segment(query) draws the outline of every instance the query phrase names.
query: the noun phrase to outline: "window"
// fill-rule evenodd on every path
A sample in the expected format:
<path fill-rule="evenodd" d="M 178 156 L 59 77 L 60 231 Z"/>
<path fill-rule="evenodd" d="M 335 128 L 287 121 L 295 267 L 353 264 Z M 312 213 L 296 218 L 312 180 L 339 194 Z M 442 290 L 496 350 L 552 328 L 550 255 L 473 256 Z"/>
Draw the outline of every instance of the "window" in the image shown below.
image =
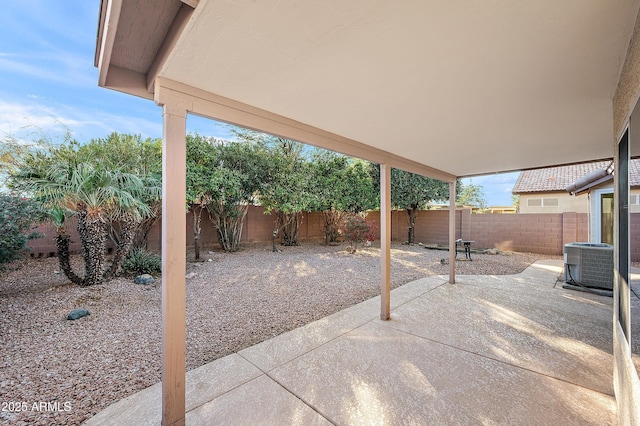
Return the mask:
<path fill-rule="evenodd" d="M 632 205 L 640 205 L 640 194 L 631 194 L 630 196 L 630 200 L 629 204 Z"/>
<path fill-rule="evenodd" d="M 527 200 L 527 206 L 530 207 L 557 207 L 559 204 L 559 199 L 557 198 L 533 198 Z"/>

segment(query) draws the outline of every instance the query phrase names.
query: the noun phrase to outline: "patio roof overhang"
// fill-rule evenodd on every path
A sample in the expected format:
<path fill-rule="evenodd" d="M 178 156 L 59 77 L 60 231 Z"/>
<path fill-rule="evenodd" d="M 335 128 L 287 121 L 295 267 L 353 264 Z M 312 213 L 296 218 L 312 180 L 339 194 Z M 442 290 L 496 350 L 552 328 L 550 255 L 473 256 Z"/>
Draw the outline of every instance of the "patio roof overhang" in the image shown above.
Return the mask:
<path fill-rule="evenodd" d="M 338 1 L 300 2 L 289 0 L 233 1 L 213 0 L 102 0 L 95 63 L 99 70 L 99 85 L 156 101 L 163 109 L 163 205 L 162 254 L 163 363 L 162 372 L 163 424 L 184 424 L 186 330 L 185 309 L 185 137 L 188 112 L 259 130 L 381 163 L 381 319 L 389 319 L 391 223 L 390 172 L 392 166 L 446 181 L 450 187 L 449 246 L 455 247 L 455 177 L 607 159 L 615 148 L 619 161 L 626 165 L 631 128 L 640 127 L 640 112 L 632 113 L 640 95 L 640 0 L 517 2 L 502 0 L 487 2 L 386 1 L 374 0 L 364 3 Z M 620 320 L 615 315 L 614 344 L 619 387 L 616 391 L 622 418 L 640 418 L 637 401 L 640 397 L 640 380 L 626 380 L 633 369 Z M 455 250 L 450 250 L 450 283 L 455 282 Z M 640 156 L 640 143 L 631 143 L 630 156 Z M 620 311 L 628 330 L 628 303 Z M 615 185 L 624 190 L 624 180 Z"/>
<path fill-rule="evenodd" d="M 101 85 L 152 100 L 158 76 L 308 126 L 426 166 L 452 176 L 465 176 L 610 158 L 614 128 L 612 103 L 640 5 L 637 0 L 538 2 L 401 2 L 373 1 L 363 5 L 340 1 L 310 2 L 279 1 L 235 2 L 209 0 L 103 0 L 96 56 Z"/>

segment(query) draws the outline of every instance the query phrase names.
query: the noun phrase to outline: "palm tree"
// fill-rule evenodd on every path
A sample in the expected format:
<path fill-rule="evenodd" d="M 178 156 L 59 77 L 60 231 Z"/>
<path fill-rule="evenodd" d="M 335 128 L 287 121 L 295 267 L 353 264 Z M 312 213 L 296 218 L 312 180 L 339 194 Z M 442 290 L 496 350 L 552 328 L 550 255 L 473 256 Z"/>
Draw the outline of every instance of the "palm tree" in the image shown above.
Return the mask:
<path fill-rule="evenodd" d="M 118 170 L 109 170 L 101 166 L 78 162 L 76 157 L 68 152 L 61 155 L 34 155 L 26 162 L 26 166 L 12 179 L 14 186 L 31 194 L 50 209 L 52 222 L 56 225 L 58 252 L 61 269 L 71 281 L 82 286 L 94 285 L 110 279 L 117 273 L 133 241 L 138 224 L 146 215 L 150 214 L 150 207 L 142 200 L 160 196 L 160 186 L 156 185 L 148 185 L 150 181 L 129 173 L 125 173 Z M 72 270 L 69 261 L 69 237 L 65 230 L 66 221 L 73 216 L 77 217 L 77 227 L 81 239 L 85 268 L 85 276 L 81 277 Z M 110 266 L 106 266 L 106 244 L 109 224 L 120 221 L 120 237 Z"/>

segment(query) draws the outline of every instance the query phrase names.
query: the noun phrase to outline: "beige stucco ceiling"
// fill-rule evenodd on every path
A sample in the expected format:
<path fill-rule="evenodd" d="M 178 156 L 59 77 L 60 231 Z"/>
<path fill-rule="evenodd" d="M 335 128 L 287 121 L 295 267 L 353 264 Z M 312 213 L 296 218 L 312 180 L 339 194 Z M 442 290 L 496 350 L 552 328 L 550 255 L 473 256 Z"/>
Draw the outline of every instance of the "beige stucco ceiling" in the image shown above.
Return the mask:
<path fill-rule="evenodd" d="M 200 0 L 185 28 L 165 60 L 158 75 L 199 88 L 370 145 L 459 176 L 585 161 L 612 157 L 613 149 L 612 99 L 638 11 L 638 0 L 448 1 L 326 0 L 322 1 L 272 0 L 248 1 Z M 124 52 L 117 56 L 119 68 L 127 68 Z M 125 39 L 115 50 L 127 48 Z M 136 73 L 146 67 L 137 62 Z"/>

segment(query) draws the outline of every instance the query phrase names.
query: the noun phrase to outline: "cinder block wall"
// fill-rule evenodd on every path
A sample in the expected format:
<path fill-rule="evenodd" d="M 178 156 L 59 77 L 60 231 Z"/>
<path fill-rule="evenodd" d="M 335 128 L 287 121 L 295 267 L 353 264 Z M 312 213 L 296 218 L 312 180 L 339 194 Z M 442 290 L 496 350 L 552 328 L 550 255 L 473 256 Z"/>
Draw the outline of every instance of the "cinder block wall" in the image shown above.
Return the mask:
<path fill-rule="evenodd" d="M 466 209 L 456 212 L 456 220 L 457 238 L 474 241 L 473 247 L 480 248 L 497 248 L 501 250 L 550 254 L 563 254 L 564 243 L 588 240 L 588 215 L 583 213 L 531 214 L 471 214 L 470 210 Z M 416 240 L 425 243 L 448 244 L 448 211 L 425 211 L 420 213 L 417 221 Z"/>
<path fill-rule="evenodd" d="M 32 230 L 44 236 L 45 237 L 31 240 L 27 243 L 27 247 L 31 250 L 31 256 L 36 257 L 51 257 L 57 255 L 57 248 L 55 240 L 57 235 L 56 228 L 51 224 L 45 223 Z M 77 222 L 75 219 L 71 219 L 67 225 L 66 230 L 71 237 L 69 250 L 73 253 L 80 252 L 81 248 L 81 244 L 79 236 L 77 232 Z"/>
<path fill-rule="evenodd" d="M 533 252 L 547 254 L 561 254 L 563 247 L 563 214 L 501 214 L 497 215 L 481 214 L 473 215 L 469 213 L 468 218 L 471 222 L 470 239 L 475 241 L 474 246 L 482 248 L 490 248 L 494 247 L 502 250 L 526 252 Z"/>
<path fill-rule="evenodd" d="M 471 214 L 470 209 L 456 211 L 456 238 L 474 241 L 473 248 L 497 248 L 503 250 L 561 255 L 565 243 L 588 240 L 588 216 L 584 213 L 530 214 Z M 428 210 L 419 212 L 416 222 L 415 242 L 448 245 L 448 232 L 449 212 L 445 210 Z M 264 215 L 262 207 L 250 206 L 243 227 L 242 244 L 270 243 L 273 231 L 273 215 Z M 304 213 L 302 225 L 299 231 L 299 241 L 320 241 L 324 239 L 322 214 L 318 212 Z M 46 234 L 46 238 L 33 240 L 28 243 L 33 257 L 48 256 L 56 254 L 55 229 L 49 225 L 42 225 L 40 232 Z M 393 211 L 391 217 L 392 241 L 407 241 L 407 216 L 405 211 Z M 201 223 L 201 243 L 203 249 L 213 249 L 218 247 L 217 239 L 213 225 L 204 211 Z M 632 260 L 640 260 L 640 213 L 632 213 L 630 223 Z M 148 249 L 159 252 L 161 248 L 161 225 L 159 221 L 148 234 Z M 187 246 L 193 247 L 192 213 L 188 213 L 186 226 Z M 74 223 L 69 229 L 72 239 L 71 249 L 77 253 L 81 249 Z M 376 236 L 379 238 L 380 215 L 378 211 L 368 212 L 367 220 L 376 224 Z"/>

